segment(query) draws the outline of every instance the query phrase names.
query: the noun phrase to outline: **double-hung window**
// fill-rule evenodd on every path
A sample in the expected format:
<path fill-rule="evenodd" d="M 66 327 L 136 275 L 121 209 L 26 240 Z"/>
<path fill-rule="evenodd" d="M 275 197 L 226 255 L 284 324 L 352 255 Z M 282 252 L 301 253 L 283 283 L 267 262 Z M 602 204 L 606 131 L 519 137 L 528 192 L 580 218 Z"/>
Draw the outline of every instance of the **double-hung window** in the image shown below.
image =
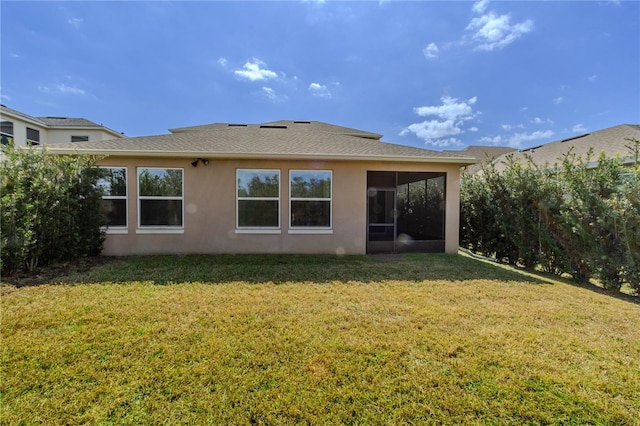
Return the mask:
<path fill-rule="evenodd" d="M 103 195 L 102 200 L 102 205 L 107 217 L 107 230 L 127 229 L 127 172 L 125 167 L 102 167 L 104 173 L 102 177 L 98 180 L 97 185 L 102 191 Z"/>
<path fill-rule="evenodd" d="M 4 120 L 0 122 L 0 136 L 2 145 L 8 145 L 13 143 L 14 137 L 14 127 L 13 122 L 9 121 L 4 121 Z"/>
<path fill-rule="evenodd" d="M 279 212 L 280 208 L 280 170 L 264 169 L 240 169 L 236 170 L 237 186 L 237 228 L 240 230 L 245 229 L 262 230 L 276 230 L 280 228 Z"/>
<path fill-rule="evenodd" d="M 309 230 L 331 229 L 332 225 L 332 171 L 326 170 L 290 170 L 290 229 Z"/>
<path fill-rule="evenodd" d="M 138 207 L 139 227 L 166 228 L 183 228 L 183 194 L 184 190 L 183 179 L 183 168 L 145 168 L 139 167 L 138 172 Z"/>
<path fill-rule="evenodd" d="M 32 146 L 36 145 L 40 145 L 40 131 L 36 129 L 33 129 L 28 127 L 26 128 L 27 140 L 27 145 Z"/>

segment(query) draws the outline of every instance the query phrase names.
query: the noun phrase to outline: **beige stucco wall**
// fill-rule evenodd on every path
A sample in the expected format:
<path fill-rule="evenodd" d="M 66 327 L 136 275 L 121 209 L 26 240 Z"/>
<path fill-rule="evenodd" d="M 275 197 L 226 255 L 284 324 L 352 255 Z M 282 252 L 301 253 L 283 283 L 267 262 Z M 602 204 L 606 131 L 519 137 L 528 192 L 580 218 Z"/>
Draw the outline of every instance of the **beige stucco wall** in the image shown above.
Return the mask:
<path fill-rule="evenodd" d="M 110 139 L 114 139 L 117 137 L 112 134 L 102 130 L 91 129 L 93 130 L 85 129 L 70 130 L 64 129 L 48 129 L 47 139 L 46 143 L 50 144 L 65 143 L 72 142 L 71 136 L 88 136 L 90 141 L 97 141 Z"/>
<path fill-rule="evenodd" d="M 373 162 L 317 161 L 210 160 L 208 165 L 199 164 L 194 168 L 190 163 L 196 158 L 170 159 L 109 157 L 101 162 L 102 166 L 127 167 L 128 181 L 128 228 L 125 234 L 108 234 L 105 242 L 103 255 L 215 253 L 319 253 L 364 254 L 366 250 L 367 171 L 434 171 L 447 173 L 447 190 L 446 251 L 450 253 L 458 252 L 459 196 L 459 166 L 454 164 L 398 163 Z M 138 233 L 137 200 L 137 167 L 178 167 L 184 169 L 184 234 Z M 280 169 L 280 221 L 281 229 L 279 234 L 248 234 L 236 232 L 236 169 Z M 333 170 L 332 234 L 289 234 L 289 207 L 288 203 L 289 183 L 289 171 L 302 169 Z"/>

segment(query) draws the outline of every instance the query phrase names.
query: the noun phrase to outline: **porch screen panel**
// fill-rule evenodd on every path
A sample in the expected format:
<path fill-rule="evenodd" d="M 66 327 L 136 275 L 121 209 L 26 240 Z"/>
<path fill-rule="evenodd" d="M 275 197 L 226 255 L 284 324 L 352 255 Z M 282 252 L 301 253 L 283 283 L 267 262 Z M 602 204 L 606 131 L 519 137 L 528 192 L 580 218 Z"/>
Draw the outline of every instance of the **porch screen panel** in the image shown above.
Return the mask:
<path fill-rule="evenodd" d="M 398 214 L 397 225 L 398 236 L 402 234 L 415 241 L 444 240 L 444 217 L 445 213 L 444 192 L 444 174 L 419 172 L 413 173 L 399 171 L 397 189 L 397 210 Z"/>

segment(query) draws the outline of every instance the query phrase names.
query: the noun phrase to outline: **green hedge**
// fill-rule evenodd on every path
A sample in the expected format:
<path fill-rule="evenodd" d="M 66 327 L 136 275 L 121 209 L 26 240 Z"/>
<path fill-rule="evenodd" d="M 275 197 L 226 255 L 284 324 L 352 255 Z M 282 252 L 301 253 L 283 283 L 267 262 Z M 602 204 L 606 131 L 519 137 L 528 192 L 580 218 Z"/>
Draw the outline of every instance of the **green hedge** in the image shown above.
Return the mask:
<path fill-rule="evenodd" d="M 96 184 L 104 171 L 95 165 L 98 158 L 85 156 L 68 156 L 50 155 L 40 148 L 17 148 L 9 145 L 2 148 L 0 185 L 1 191 L 1 240 L 0 245 L 2 274 L 8 274 L 25 270 L 31 271 L 40 266 L 100 253 L 104 239 L 104 233 L 100 228 L 107 223 L 101 208 L 101 193 Z"/>
<path fill-rule="evenodd" d="M 496 259 L 500 262 L 515 264 L 530 268 L 537 267 L 556 274 L 570 273 L 577 281 L 587 281 L 593 276 L 607 288 L 619 289 L 626 282 L 636 293 L 640 292 L 640 141 L 632 140 L 628 146 L 631 157 L 636 159 L 635 164 L 625 165 L 620 158 L 608 158 L 603 154 L 597 159 L 598 167 L 589 167 L 595 162 L 592 150 L 584 159 L 570 152 L 553 165 L 536 165 L 531 160 L 517 161 L 511 155 L 502 163 L 491 162 L 483 165 L 481 172 L 474 174 L 463 173 L 461 191 L 461 245 L 473 251 Z"/>

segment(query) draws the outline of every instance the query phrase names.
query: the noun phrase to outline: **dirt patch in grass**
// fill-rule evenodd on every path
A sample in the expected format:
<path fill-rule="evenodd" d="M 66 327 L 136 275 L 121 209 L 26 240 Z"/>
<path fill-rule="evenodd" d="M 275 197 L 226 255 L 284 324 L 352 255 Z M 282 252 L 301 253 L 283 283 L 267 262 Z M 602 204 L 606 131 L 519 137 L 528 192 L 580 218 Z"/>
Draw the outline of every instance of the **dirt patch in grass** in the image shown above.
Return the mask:
<path fill-rule="evenodd" d="M 8 284 L 19 288 L 20 287 L 37 285 L 54 283 L 61 277 L 65 277 L 70 275 L 86 273 L 95 268 L 104 265 L 117 262 L 122 262 L 124 258 L 100 256 L 94 256 L 92 257 L 86 257 L 72 261 L 65 262 L 42 267 L 33 272 L 21 272 L 11 275 L 2 277 L 2 284 Z"/>

